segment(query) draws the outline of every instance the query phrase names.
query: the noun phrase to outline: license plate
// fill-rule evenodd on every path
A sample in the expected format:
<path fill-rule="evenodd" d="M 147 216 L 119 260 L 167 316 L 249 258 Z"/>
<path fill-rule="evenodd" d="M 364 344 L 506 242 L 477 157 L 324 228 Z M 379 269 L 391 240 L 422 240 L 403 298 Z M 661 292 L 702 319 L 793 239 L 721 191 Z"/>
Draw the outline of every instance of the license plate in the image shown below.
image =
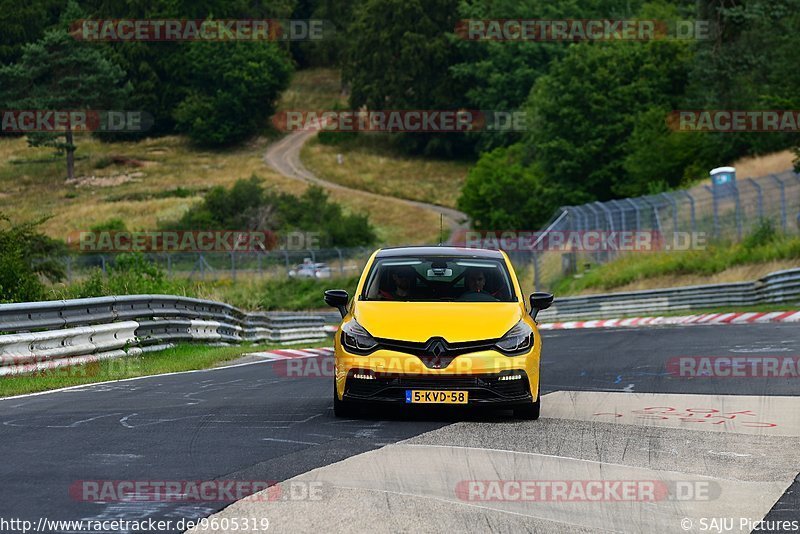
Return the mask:
<path fill-rule="evenodd" d="M 466 404 L 468 401 L 468 391 L 452 391 L 430 390 L 406 390 L 406 403 L 428 403 L 451 404 Z"/>

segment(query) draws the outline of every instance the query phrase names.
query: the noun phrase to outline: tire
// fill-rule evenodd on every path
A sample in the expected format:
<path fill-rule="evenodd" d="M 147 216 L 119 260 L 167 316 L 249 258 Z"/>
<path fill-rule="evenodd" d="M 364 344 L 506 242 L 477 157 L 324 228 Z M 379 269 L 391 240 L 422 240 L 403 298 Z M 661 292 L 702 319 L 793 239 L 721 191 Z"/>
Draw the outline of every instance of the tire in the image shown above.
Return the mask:
<path fill-rule="evenodd" d="M 333 401 L 333 408 L 335 417 L 340 418 L 348 418 L 353 416 L 355 412 L 354 407 L 349 403 L 343 400 L 339 400 L 336 390 L 336 385 L 334 380 Z"/>
<path fill-rule="evenodd" d="M 537 401 L 524 406 L 514 408 L 513 413 L 516 418 L 526 420 L 538 420 L 540 416 L 541 400 L 540 394 L 538 392 L 540 388 L 537 392 Z"/>

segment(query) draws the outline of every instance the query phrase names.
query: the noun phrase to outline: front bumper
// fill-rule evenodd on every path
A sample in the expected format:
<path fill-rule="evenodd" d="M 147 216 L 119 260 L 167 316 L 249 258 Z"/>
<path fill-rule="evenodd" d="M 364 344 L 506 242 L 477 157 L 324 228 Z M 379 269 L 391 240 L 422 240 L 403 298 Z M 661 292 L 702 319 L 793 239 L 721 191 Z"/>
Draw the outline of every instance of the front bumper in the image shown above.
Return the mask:
<path fill-rule="evenodd" d="M 523 405 L 536 401 L 539 388 L 539 343 L 528 353 L 510 357 L 495 351 L 481 351 L 458 356 L 442 369 L 428 368 L 418 356 L 387 350 L 379 350 L 367 356 L 356 355 L 346 352 L 337 338 L 335 349 L 335 363 L 336 393 L 339 399 L 357 402 L 372 402 L 405 403 L 406 390 L 456 390 L 469 392 L 468 405 Z M 500 376 L 521 375 L 518 380 L 499 380 Z M 373 376 L 374 379 L 356 378 L 356 374 Z"/>
<path fill-rule="evenodd" d="M 516 370 L 510 373 L 496 374 L 464 375 L 422 375 L 379 373 L 372 373 L 375 379 L 367 380 L 354 377 L 357 371 L 352 371 L 346 379 L 343 399 L 360 402 L 389 402 L 406 403 L 406 390 L 453 390 L 469 392 L 468 404 L 490 405 L 505 404 L 525 404 L 533 401 L 530 391 L 528 377 L 524 370 Z M 502 376 L 521 376 L 518 380 L 498 380 Z"/>

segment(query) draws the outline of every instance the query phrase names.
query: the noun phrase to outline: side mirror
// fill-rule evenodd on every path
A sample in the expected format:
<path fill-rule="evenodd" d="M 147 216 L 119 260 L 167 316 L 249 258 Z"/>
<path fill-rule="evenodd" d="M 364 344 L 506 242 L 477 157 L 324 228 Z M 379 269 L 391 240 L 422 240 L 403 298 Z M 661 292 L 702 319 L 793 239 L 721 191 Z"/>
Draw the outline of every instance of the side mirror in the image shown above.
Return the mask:
<path fill-rule="evenodd" d="M 324 294 L 324 301 L 330 306 L 337 308 L 343 319 L 347 313 L 347 306 L 349 299 L 347 291 L 339 289 L 333 289 L 331 290 L 326 290 Z"/>
<path fill-rule="evenodd" d="M 544 292 L 535 292 L 530 295 L 531 313 L 534 320 L 536 319 L 538 312 L 547 309 L 552 305 L 554 298 L 552 294 Z"/>

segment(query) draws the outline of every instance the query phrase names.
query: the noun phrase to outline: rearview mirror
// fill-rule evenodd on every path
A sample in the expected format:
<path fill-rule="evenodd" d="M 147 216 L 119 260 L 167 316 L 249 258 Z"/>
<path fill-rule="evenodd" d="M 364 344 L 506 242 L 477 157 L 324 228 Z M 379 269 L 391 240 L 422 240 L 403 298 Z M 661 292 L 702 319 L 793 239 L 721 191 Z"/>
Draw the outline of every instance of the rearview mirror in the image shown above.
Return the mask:
<path fill-rule="evenodd" d="M 337 308 L 343 319 L 347 313 L 347 305 L 349 300 L 349 296 L 346 290 L 336 289 L 324 291 L 324 301 L 330 306 Z"/>
<path fill-rule="evenodd" d="M 552 304 L 554 299 L 554 295 L 544 292 L 535 292 L 530 295 L 531 315 L 535 321 L 539 311 L 549 308 Z"/>

